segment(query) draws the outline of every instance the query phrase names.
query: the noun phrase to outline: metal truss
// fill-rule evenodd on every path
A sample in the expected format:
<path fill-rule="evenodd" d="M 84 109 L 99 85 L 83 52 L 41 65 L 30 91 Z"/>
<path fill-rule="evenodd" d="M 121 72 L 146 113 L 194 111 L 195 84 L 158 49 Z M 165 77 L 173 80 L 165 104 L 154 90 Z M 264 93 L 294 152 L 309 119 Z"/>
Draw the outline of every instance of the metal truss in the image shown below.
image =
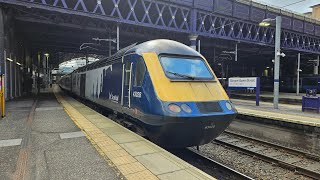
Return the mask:
<path fill-rule="evenodd" d="M 209 8 L 202 8 L 195 3 L 199 1 L 194 0 L 193 4 L 188 1 L 170 0 L 0 0 L 0 2 L 12 4 L 58 12 L 65 14 L 92 17 L 86 24 L 88 24 L 95 19 L 99 21 L 101 20 L 153 28 L 184 33 L 203 35 L 204 36 L 258 44 L 263 44 L 273 46 L 274 42 L 275 32 L 274 27 L 259 27 L 257 22 L 251 19 L 238 17 L 232 17 L 233 14 L 223 15 L 223 12 L 215 12 L 204 10 Z M 282 48 L 292 49 L 307 52 L 320 53 L 320 37 L 315 35 L 317 25 L 310 25 L 314 27 L 312 33 L 304 33 L 290 29 L 283 28 L 282 33 L 282 38 L 281 42 Z M 107 28 L 108 25 L 100 22 L 101 28 Z M 69 18 L 73 20 L 76 18 Z"/>
<path fill-rule="evenodd" d="M 39 9 L 32 8 L 27 11 L 21 7 L 17 7 L 9 13 L 14 15 L 14 19 L 24 22 L 45 24 L 50 25 L 61 27 L 66 27 L 79 29 L 83 30 L 87 30 L 87 33 L 91 32 L 89 36 L 97 36 L 106 37 L 106 38 L 110 35 L 114 35 L 114 31 L 116 27 L 117 22 L 111 23 L 107 21 L 102 21 L 99 19 L 95 19 L 93 18 L 60 13 L 46 13 Z M 134 38 L 130 40 L 123 39 L 122 42 L 127 41 L 128 44 L 132 43 L 132 40 L 141 40 L 167 37 L 168 38 L 183 38 L 184 34 L 178 32 L 172 33 L 168 33 L 168 31 L 156 31 L 152 28 L 142 28 L 139 26 L 131 26 L 133 25 L 123 23 L 121 26 L 121 34 Z M 62 32 L 49 31 L 51 32 L 42 32 L 39 34 L 43 33 L 52 36 L 65 36 L 74 38 L 80 40 L 78 35 L 72 33 Z M 23 30 L 29 33 L 39 31 L 39 27 L 31 26 Z"/>
<path fill-rule="evenodd" d="M 251 43 L 265 44 L 273 46 L 275 38 L 275 27 L 260 27 L 257 23 L 253 23 L 235 19 L 206 12 L 200 12 L 200 10 L 197 14 L 197 26 L 196 33 L 206 36 L 226 39 L 230 40 L 234 40 L 245 41 Z M 290 31 L 283 28 L 281 36 L 281 47 L 284 48 L 302 51 L 309 52 L 313 52 L 320 53 L 320 38 L 306 34 Z"/>
<path fill-rule="evenodd" d="M 74 11 L 70 14 L 85 15 L 82 13 L 87 13 L 87 16 L 93 16 L 101 19 L 115 21 L 119 23 L 125 23 L 146 26 L 150 27 L 183 32 L 190 32 L 190 8 L 181 6 L 174 4 L 160 1 L 150 0 L 12 0 L 11 3 L 25 5 L 32 4 L 37 6 L 37 8 L 44 8 L 50 10 L 55 10 L 61 12 L 61 8 L 70 11 Z M 6 0 L 0 0 L 1 2 Z"/>

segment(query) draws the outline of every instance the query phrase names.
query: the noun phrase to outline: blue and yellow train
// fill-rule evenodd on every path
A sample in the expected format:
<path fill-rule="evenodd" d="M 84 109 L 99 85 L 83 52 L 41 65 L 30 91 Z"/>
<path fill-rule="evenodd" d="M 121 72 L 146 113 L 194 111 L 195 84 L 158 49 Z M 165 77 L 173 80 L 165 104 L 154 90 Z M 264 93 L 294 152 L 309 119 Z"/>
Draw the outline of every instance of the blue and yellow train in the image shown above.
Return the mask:
<path fill-rule="evenodd" d="M 231 103 L 226 93 L 204 57 L 196 51 L 189 47 L 181 43 L 170 40 L 159 39 L 132 45 L 119 51 L 119 52 L 108 58 L 101 60 L 80 68 L 60 79 L 59 84 L 62 89 L 69 91 L 78 96 L 110 110 L 120 116 L 122 116 L 122 121 L 128 122 L 144 132 L 147 137 L 159 145 L 167 147 L 185 147 L 205 144 L 211 141 L 222 133 L 236 116 L 237 112 Z"/>

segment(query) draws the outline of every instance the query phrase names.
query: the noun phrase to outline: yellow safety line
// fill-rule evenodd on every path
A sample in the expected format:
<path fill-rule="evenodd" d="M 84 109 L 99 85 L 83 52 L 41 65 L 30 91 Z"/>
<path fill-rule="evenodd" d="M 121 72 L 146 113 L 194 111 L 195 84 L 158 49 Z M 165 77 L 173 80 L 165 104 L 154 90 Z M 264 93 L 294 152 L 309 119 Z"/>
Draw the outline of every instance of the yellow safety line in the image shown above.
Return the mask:
<path fill-rule="evenodd" d="M 275 112 L 271 112 L 255 110 L 243 108 L 238 107 L 237 109 L 239 113 L 240 114 L 254 116 L 264 118 L 268 118 L 282 121 L 289 122 L 298 123 L 302 123 L 307 125 L 316 126 L 320 127 L 320 118 L 316 118 L 301 116 L 288 114 L 284 114 Z M 305 120 L 302 120 L 303 119 Z"/>
<path fill-rule="evenodd" d="M 110 166 L 116 167 L 119 171 L 125 178 L 130 180 L 133 179 L 159 179 L 153 174 L 139 162 L 120 146 L 115 142 L 107 135 L 105 134 L 97 127 L 78 111 L 59 94 L 55 92 L 54 93 L 59 103 L 63 106 L 65 111 L 74 122 L 85 134 L 88 140 L 92 143 L 95 148 L 103 157 Z"/>
<path fill-rule="evenodd" d="M 0 100 L 1 106 L 0 104 L 1 108 L 1 116 L 2 118 L 5 117 L 5 86 L 4 88 L 5 83 L 4 83 L 6 79 L 5 80 L 5 75 L 1 75 L 1 80 L 0 84 L 1 82 L 0 96 Z"/>

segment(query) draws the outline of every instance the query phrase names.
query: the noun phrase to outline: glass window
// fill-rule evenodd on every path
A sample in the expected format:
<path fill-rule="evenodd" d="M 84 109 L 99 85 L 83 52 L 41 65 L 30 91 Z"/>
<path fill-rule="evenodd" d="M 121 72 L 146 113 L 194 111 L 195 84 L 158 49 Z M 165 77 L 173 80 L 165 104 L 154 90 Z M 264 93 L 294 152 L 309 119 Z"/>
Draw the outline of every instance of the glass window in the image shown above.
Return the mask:
<path fill-rule="evenodd" d="M 193 58 L 173 57 L 161 57 L 160 60 L 163 68 L 167 76 L 171 79 L 193 80 L 198 79 L 196 80 L 203 79 L 211 80 L 214 78 L 207 65 L 202 59 L 198 58 Z"/>
<path fill-rule="evenodd" d="M 146 69 L 144 62 L 142 58 L 143 57 L 139 57 L 137 60 L 136 64 L 135 77 L 134 86 L 140 86 L 142 85 L 144 76 Z"/>

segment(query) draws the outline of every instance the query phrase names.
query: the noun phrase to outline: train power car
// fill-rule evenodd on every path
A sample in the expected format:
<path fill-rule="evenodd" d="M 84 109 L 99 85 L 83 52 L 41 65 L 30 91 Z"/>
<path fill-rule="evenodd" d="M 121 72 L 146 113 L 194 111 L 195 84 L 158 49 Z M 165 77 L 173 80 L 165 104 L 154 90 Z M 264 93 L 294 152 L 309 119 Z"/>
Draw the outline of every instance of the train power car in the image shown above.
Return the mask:
<path fill-rule="evenodd" d="M 79 68 L 72 73 L 65 76 L 59 81 L 60 87 L 86 100 L 115 112 L 117 116 L 121 115 L 121 119 L 132 124 L 144 132 L 145 135 L 154 142 L 165 147 L 184 147 L 200 145 L 208 143 L 221 134 L 228 126 L 238 113 L 231 103 L 228 97 L 211 68 L 203 56 L 191 48 L 181 43 L 170 40 L 160 39 L 132 45 L 119 51 L 110 57 Z"/>

